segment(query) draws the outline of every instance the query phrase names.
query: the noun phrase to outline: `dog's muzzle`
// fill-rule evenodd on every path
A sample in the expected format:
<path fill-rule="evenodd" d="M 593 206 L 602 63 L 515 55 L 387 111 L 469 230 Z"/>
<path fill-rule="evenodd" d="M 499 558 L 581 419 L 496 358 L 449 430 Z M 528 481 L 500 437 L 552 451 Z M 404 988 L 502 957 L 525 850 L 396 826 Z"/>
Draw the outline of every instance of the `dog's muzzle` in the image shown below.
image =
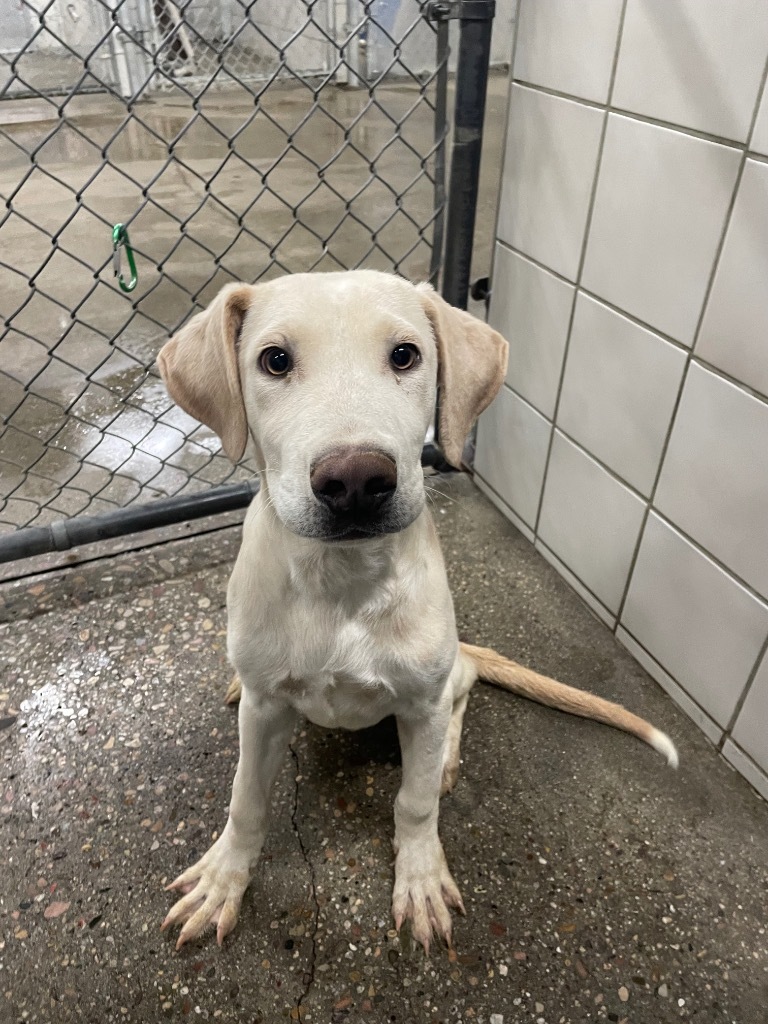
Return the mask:
<path fill-rule="evenodd" d="M 328 539 L 350 539 L 392 531 L 385 524 L 397 486 L 397 465 L 392 457 L 381 451 L 343 447 L 319 460 L 311 469 L 310 484 L 315 498 L 328 512 Z"/>

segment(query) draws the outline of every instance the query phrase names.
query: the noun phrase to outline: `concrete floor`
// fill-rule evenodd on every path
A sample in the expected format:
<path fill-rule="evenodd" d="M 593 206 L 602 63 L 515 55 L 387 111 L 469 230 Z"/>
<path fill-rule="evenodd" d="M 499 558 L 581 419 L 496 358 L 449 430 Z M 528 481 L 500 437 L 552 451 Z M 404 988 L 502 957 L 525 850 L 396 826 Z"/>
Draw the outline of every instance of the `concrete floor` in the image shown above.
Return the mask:
<path fill-rule="evenodd" d="M 236 714 L 221 702 L 229 674 L 224 653 L 224 587 L 240 540 L 237 526 L 0 587 L 2 679 L 0 697 L 0 754 L 5 782 L 0 799 L 0 826 L 6 859 L 0 880 L 0 1021 L 4 1022 L 137 1022 L 196 1019 L 230 1022 L 464 1022 L 492 1024 L 591 1022 L 764 1024 L 768 1002 L 768 810 L 560 579 L 464 476 L 436 482 L 435 510 L 451 576 L 461 634 L 561 678 L 622 702 L 667 729 L 679 745 L 683 766 L 674 774 L 655 753 L 624 734 L 544 709 L 482 685 L 474 692 L 466 719 L 461 778 L 455 793 L 442 802 L 441 829 L 447 857 L 463 893 L 469 916 L 456 922 L 455 951 L 435 950 L 430 958 L 390 928 L 392 805 L 399 778 L 397 742 L 390 722 L 360 734 L 331 733 L 309 726 L 294 739 L 275 793 L 273 826 L 236 930 L 220 950 L 210 937 L 177 952 L 158 926 L 174 899 L 162 887 L 203 851 L 223 825 L 237 753 Z"/>
<path fill-rule="evenodd" d="M 11 268 L 0 274 L 0 315 L 10 328 L 0 342 L 0 415 L 11 419 L 0 435 L 0 531 L 90 513 L 225 482 L 234 472 L 213 434 L 170 403 L 158 375 L 147 372 L 168 335 L 187 317 L 195 302 L 207 303 L 225 283 L 312 269 L 335 270 L 360 264 L 422 280 L 429 276 L 433 188 L 424 171 L 434 140 L 433 111 L 413 81 L 379 85 L 373 104 L 366 90 L 327 87 L 317 105 L 310 89 L 276 83 L 265 92 L 257 107 L 246 90 L 208 91 L 193 108 L 188 99 L 159 94 L 128 112 L 119 101 L 99 95 L 74 97 L 61 120 L 54 105 L 36 99 L 0 102 L 0 195 L 10 200 L 9 212 L 0 221 L 0 248 Z M 476 275 L 488 274 L 500 168 L 507 89 L 506 75 L 495 72 L 490 79 L 475 261 Z M 140 280 L 134 293 L 119 291 L 111 269 L 111 224 L 129 221 Z"/>

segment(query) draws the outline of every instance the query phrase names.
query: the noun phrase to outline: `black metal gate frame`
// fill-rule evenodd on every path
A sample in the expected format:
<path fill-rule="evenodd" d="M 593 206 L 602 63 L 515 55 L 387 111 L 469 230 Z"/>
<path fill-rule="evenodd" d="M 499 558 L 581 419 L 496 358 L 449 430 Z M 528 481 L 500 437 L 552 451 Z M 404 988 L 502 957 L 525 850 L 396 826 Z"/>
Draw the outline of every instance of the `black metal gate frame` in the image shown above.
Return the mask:
<path fill-rule="evenodd" d="M 427 5 L 427 15 L 437 24 L 438 52 L 446 52 L 449 20 L 459 20 L 459 44 L 456 76 L 450 174 L 444 229 L 441 217 L 436 219 L 432 270 L 437 269 L 440 253 L 444 252 L 440 292 L 447 302 L 464 310 L 467 306 L 477 200 L 487 84 L 495 0 L 438 0 Z M 0 563 L 31 557 L 229 511 L 247 506 L 258 491 L 258 478 L 248 482 L 214 487 L 206 492 L 170 497 L 97 515 L 60 520 L 48 526 L 23 528 L 0 538 Z M 438 445 L 425 445 L 421 464 L 445 470 L 450 468 L 443 458 Z M 439 71 L 437 117 L 446 112 L 447 60 Z M 444 166 L 435 167 L 437 181 L 443 180 Z M 443 147 L 438 150 L 438 161 L 444 160 Z"/>

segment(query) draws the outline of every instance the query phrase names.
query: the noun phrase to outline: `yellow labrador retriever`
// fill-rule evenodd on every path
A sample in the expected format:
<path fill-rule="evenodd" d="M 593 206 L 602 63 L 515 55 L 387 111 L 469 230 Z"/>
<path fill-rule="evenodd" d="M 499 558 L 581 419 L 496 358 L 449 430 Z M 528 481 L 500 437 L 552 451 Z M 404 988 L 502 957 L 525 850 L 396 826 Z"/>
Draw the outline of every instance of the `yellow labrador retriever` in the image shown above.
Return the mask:
<path fill-rule="evenodd" d="M 508 344 L 495 330 L 443 301 L 431 288 L 371 270 L 291 276 L 256 286 L 230 285 L 161 349 L 158 362 L 169 392 L 181 407 L 216 431 L 230 459 L 239 460 L 248 449 L 262 471 L 262 485 L 246 516 L 241 549 L 228 588 L 228 653 L 237 673 L 228 698 L 239 699 L 240 753 L 226 828 L 208 852 L 168 887 L 184 894 L 167 915 L 162 928 L 181 923 L 178 947 L 216 923 L 219 944 L 232 929 L 264 841 L 272 786 L 300 714 L 323 727 L 364 728 L 394 714 L 402 750 L 402 783 L 395 802 L 395 879 L 392 909 L 397 928 L 409 919 L 414 937 L 428 949 L 433 933 L 450 943 L 452 907 L 464 912 L 461 895 L 450 873 L 438 834 L 438 798 L 457 782 L 461 727 L 470 689 L 478 677 L 558 709 L 604 722 L 637 735 L 676 764 L 678 756 L 669 737 L 619 706 L 540 676 L 486 649 L 459 643 L 442 555 L 425 496 L 420 454 L 439 394 L 439 435 L 447 461 L 458 467 L 469 427 L 500 389 L 506 370 Z"/>

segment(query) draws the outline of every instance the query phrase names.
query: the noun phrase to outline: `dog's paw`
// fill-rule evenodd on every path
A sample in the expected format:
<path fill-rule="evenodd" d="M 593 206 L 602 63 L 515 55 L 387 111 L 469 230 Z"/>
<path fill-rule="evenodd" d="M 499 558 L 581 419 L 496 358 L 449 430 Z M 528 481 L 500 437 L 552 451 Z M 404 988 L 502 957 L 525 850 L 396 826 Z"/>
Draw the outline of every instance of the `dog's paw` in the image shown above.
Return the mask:
<path fill-rule="evenodd" d="M 174 905 L 161 925 L 161 931 L 180 923 L 182 927 L 176 945 L 178 950 L 187 942 L 199 936 L 211 926 L 216 926 L 217 943 L 221 945 L 225 937 L 235 926 L 243 896 L 250 879 L 250 857 L 233 850 L 225 832 L 199 861 L 182 873 L 176 880 L 166 887 L 166 891 L 173 890 L 185 894 Z"/>
<path fill-rule="evenodd" d="M 239 702 L 241 698 L 241 694 L 242 686 L 239 675 L 236 673 L 233 677 L 229 685 L 225 695 L 225 704 L 235 704 Z"/>
<path fill-rule="evenodd" d="M 438 840 L 434 844 L 427 850 L 417 844 L 402 846 L 397 854 L 395 865 L 395 883 L 393 895 L 392 910 L 398 932 L 405 920 L 410 921 L 412 936 L 422 944 L 427 954 L 434 934 L 450 947 L 452 932 L 451 907 L 465 914 L 465 909 L 459 890 L 449 871 L 443 850 Z"/>

